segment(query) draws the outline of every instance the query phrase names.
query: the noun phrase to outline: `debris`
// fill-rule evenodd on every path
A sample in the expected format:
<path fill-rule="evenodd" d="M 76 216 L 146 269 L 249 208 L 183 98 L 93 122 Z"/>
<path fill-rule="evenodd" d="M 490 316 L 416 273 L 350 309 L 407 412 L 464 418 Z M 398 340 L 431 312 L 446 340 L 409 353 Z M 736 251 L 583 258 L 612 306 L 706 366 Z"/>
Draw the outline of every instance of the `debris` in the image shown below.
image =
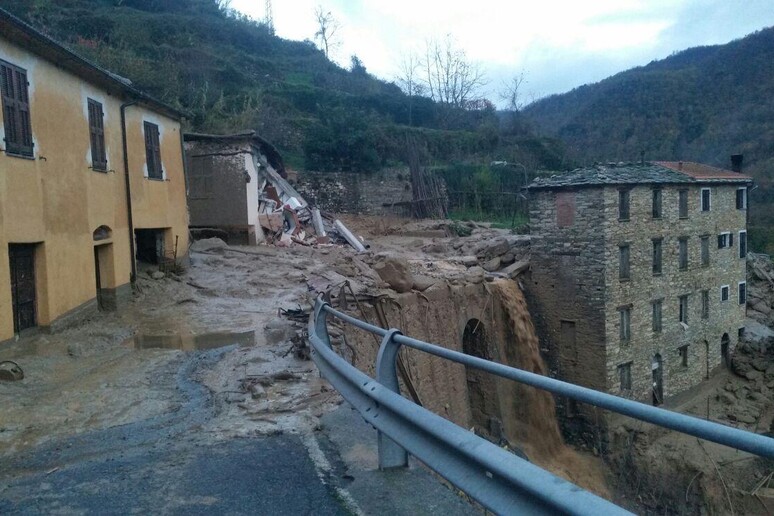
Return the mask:
<path fill-rule="evenodd" d="M 402 293 L 409 292 L 414 284 L 414 280 L 411 274 L 408 263 L 404 258 L 386 257 L 374 265 L 373 268 L 378 274 L 381 279 L 397 292 Z"/>
<path fill-rule="evenodd" d="M 322 218 L 319 208 L 312 208 L 311 213 L 312 211 L 312 219 L 316 234 L 317 234 L 318 238 L 323 238 L 327 236 L 323 225 Z"/>
<path fill-rule="evenodd" d="M 5 381 L 18 381 L 24 379 L 24 373 L 20 366 L 15 362 L 9 360 L 0 362 L 0 380 Z"/>
<path fill-rule="evenodd" d="M 198 240 L 191 244 L 190 250 L 194 252 L 198 252 L 207 251 L 215 249 L 223 249 L 227 247 L 227 243 L 219 238 L 213 237 L 211 238 L 207 238 L 200 240 Z"/>
<path fill-rule="evenodd" d="M 337 219 L 334 223 L 335 227 L 346 241 L 359 252 L 365 252 L 365 248 L 361 242 L 351 233 L 341 221 Z"/>
<path fill-rule="evenodd" d="M 512 264 L 501 271 L 504 274 L 509 278 L 512 279 L 514 278 L 529 268 L 529 260 L 525 259 Z"/>
<path fill-rule="evenodd" d="M 158 271 L 154 271 L 151 275 L 152 279 L 156 280 L 160 280 L 165 278 L 166 274 L 164 272 Z"/>

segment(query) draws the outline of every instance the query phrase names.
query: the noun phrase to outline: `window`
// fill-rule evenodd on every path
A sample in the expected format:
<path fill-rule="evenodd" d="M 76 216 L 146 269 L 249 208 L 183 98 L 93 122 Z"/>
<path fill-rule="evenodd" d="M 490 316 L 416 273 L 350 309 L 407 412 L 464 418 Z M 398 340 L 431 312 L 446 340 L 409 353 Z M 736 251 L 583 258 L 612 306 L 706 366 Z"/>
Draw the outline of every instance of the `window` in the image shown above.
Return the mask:
<path fill-rule="evenodd" d="M 680 270 L 688 270 L 688 237 L 682 237 L 678 239 L 679 245 L 679 249 L 678 264 Z"/>
<path fill-rule="evenodd" d="M 631 308 L 629 307 L 619 308 L 620 320 L 620 338 L 622 342 L 629 342 L 631 334 L 630 331 L 630 318 Z"/>
<path fill-rule="evenodd" d="M 627 362 L 629 363 L 622 364 L 618 366 L 619 377 L 620 381 L 620 391 L 627 391 L 631 390 L 631 362 Z"/>
<path fill-rule="evenodd" d="M 662 190 L 657 188 L 652 190 L 652 215 L 653 219 L 660 219 L 662 216 Z"/>
<path fill-rule="evenodd" d="M 663 303 L 662 300 L 657 300 L 652 302 L 652 328 L 653 332 L 658 333 L 662 332 L 662 307 Z"/>
<path fill-rule="evenodd" d="M 721 249 L 733 246 L 733 235 L 729 232 L 723 232 L 718 235 L 718 248 Z"/>
<path fill-rule="evenodd" d="M 146 149 L 146 158 L 148 177 L 152 179 L 163 180 L 163 169 L 161 161 L 159 137 L 159 130 L 157 125 L 149 122 L 144 122 L 144 129 Z"/>
<path fill-rule="evenodd" d="M 747 188 L 746 187 L 742 188 L 738 188 L 736 191 L 736 209 L 743 210 L 747 209 Z"/>
<path fill-rule="evenodd" d="M 746 258 L 747 252 L 747 234 L 746 230 L 741 230 L 743 231 L 739 231 L 738 246 L 739 244 L 739 259 Z"/>
<path fill-rule="evenodd" d="M 684 295 L 679 297 L 679 322 L 688 325 L 688 295 Z"/>
<path fill-rule="evenodd" d="M 738 285 L 738 299 L 739 305 L 744 305 L 746 302 L 746 282 L 739 282 Z"/>
<path fill-rule="evenodd" d="M 701 315 L 702 319 L 709 319 L 709 290 L 704 290 L 701 292 L 702 298 Z"/>
<path fill-rule="evenodd" d="M 558 227 L 570 227 L 574 224 L 575 202 L 575 192 L 558 192 L 556 195 L 556 203 L 557 223 Z"/>
<path fill-rule="evenodd" d="M 711 207 L 711 188 L 701 188 L 701 212 L 709 212 Z"/>
<path fill-rule="evenodd" d="M 619 220 L 626 221 L 624 220 L 629 220 L 630 210 L 630 190 L 626 189 L 621 189 L 623 190 L 619 190 Z"/>
<path fill-rule="evenodd" d="M 683 367 L 687 367 L 688 365 L 688 345 L 685 345 L 680 347 L 679 346 L 678 350 L 680 357 L 681 366 Z"/>
<path fill-rule="evenodd" d="M 27 74 L 26 70 L 22 69 L 4 61 L 0 61 L 0 91 L 2 98 L 3 119 L 4 123 L 6 153 L 13 155 L 33 156 L 33 143 L 30 118 L 30 107 L 29 103 Z"/>
<path fill-rule="evenodd" d="M 653 265 L 652 269 L 654 275 L 659 275 L 662 271 L 662 244 L 663 240 L 661 238 L 657 238 L 652 240 L 653 244 Z"/>
<path fill-rule="evenodd" d="M 721 302 L 725 302 L 728 301 L 729 297 L 729 289 L 730 289 L 729 285 L 723 285 L 725 286 L 721 286 Z"/>
<path fill-rule="evenodd" d="M 701 240 L 701 266 L 705 267 L 709 266 L 710 262 L 709 245 L 709 235 L 700 236 Z"/>
<path fill-rule="evenodd" d="M 688 190 L 683 189 L 678 191 L 679 201 L 678 205 L 679 207 L 679 218 L 688 218 Z"/>
<path fill-rule="evenodd" d="M 88 118 L 90 137 L 92 164 L 92 169 L 100 171 L 107 171 L 107 166 L 104 133 L 104 125 L 103 121 L 104 117 L 102 104 L 89 98 L 87 101 L 88 107 Z"/>
<path fill-rule="evenodd" d="M 619 245 L 619 279 L 630 279 L 630 248 L 629 244 Z"/>

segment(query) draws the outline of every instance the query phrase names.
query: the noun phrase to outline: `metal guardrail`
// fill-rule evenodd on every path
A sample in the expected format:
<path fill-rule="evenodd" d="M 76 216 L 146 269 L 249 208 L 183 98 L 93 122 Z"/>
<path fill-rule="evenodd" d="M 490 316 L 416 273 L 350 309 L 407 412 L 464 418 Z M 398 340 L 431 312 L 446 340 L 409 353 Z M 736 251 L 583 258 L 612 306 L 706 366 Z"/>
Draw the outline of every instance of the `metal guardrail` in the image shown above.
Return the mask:
<path fill-rule="evenodd" d="M 623 509 L 562 479 L 419 406 L 400 395 L 396 364 L 399 348 L 404 345 L 452 361 L 654 424 L 768 458 L 774 458 L 774 439 L 637 402 L 496 363 L 404 336 L 396 329 L 387 330 L 364 322 L 334 309 L 318 298 L 309 322 L 309 339 L 312 345 L 312 358 L 323 375 L 378 433 L 379 465 L 381 469 L 407 466 L 410 453 L 487 508 L 499 514 L 510 513 L 622 514 L 630 514 Z M 360 329 L 379 335 L 382 339 L 376 362 L 376 379 L 371 378 L 348 363 L 331 348 L 326 319 L 329 314 Z"/>

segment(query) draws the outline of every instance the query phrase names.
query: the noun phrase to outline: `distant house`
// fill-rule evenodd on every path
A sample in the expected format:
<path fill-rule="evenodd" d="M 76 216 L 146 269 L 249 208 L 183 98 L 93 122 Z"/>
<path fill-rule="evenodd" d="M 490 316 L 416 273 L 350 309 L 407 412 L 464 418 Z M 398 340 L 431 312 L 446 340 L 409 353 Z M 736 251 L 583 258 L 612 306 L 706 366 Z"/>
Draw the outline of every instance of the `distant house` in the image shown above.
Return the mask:
<path fill-rule="evenodd" d="M 256 244 L 264 239 L 258 214 L 274 212 L 289 202 L 295 208 L 305 206 L 305 201 L 287 181 L 287 175 L 281 155 L 273 146 L 254 132 L 250 132 L 228 135 L 184 134 L 189 184 L 188 199 L 190 211 L 190 225 L 193 230 L 216 229 L 222 231 L 231 243 Z M 282 221 L 281 215 L 277 220 Z"/>
<path fill-rule="evenodd" d="M 100 308 L 113 309 L 131 291 L 130 284 L 136 273 L 136 257 L 154 262 L 185 254 L 189 241 L 180 125 L 181 113 L 132 87 L 129 81 L 96 66 L 0 8 L 0 88 L 2 95 L 0 161 L 0 342 L 35 326 L 55 328 L 78 316 Z"/>
<path fill-rule="evenodd" d="M 721 363 L 727 363 L 744 325 L 746 300 L 747 196 L 752 178 L 741 173 L 741 155 L 733 172 L 690 162 L 662 162 L 597 166 L 537 180 L 530 186 L 530 224 L 533 236 L 530 291 L 536 314 L 536 324 L 553 373 L 561 379 L 614 394 L 656 404 L 701 382 Z M 584 411 L 564 400 L 563 407 L 565 418 L 583 417 Z M 593 410 L 584 415 L 594 420 Z"/>

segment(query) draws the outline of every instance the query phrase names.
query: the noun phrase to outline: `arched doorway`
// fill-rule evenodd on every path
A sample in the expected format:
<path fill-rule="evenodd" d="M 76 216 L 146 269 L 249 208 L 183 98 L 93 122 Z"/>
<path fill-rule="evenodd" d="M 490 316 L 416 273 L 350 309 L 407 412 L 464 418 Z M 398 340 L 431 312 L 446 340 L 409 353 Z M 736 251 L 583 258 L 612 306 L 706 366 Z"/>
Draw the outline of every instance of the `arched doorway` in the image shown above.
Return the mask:
<path fill-rule="evenodd" d="M 652 360 L 652 380 L 653 378 L 652 397 L 653 405 L 656 406 L 663 403 L 663 372 L 662 359 L 661 355 L 657 353 L 654 356 Z"/>
<path fill-rule="evenodd" d="M 727 367 L 730 367 L 730 338 L 728 333 L 724 333 L 721 339 L 721 355 L 723 364 Z"/>
<path fill-rule="evenodd" d="M 498 402 L 495 379 L 492 375 L 474 368 L 466 367 L 466 380 L 471 417 L 471 423 L 479 434 L 489 436 L 491 432 L 491 418 L 499 418 Z M 463 334 L 463 353 L 488 360 L 492 357 L 489 350 L 489 339 L 483 323 L 477 319 L 470 319 L 466 324 Z"/>

